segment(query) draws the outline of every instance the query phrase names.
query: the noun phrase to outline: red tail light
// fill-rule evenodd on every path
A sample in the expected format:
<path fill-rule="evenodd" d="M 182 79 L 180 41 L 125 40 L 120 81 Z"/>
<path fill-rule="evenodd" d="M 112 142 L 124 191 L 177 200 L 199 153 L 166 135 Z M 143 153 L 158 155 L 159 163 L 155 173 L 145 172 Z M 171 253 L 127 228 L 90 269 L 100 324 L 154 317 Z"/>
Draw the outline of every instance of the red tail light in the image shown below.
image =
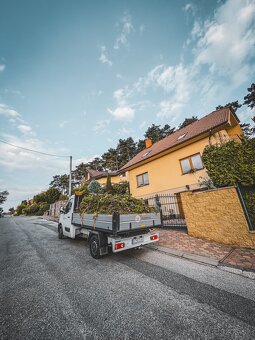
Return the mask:
<path fill-rule="evenodd" d="M 121 249 L 125 247 L 125 243 L 123 242 L 121 243 L 115 244 L 115 250 Z"/>
<path fill-rule="evenodd" d="M 152 240 L 157 240 L 159 238 L 158 235 L 153 235 L 149 238 Z"/>

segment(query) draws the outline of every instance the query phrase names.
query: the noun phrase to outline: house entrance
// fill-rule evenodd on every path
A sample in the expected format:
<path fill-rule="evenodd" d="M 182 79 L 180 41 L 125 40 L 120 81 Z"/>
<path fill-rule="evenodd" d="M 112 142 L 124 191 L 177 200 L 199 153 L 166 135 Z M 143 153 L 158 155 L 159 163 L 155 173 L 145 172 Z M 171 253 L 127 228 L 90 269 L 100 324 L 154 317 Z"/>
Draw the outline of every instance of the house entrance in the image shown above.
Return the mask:
<path fill-rule="evenodd" d="M 166 194 L 156 195 L 152 197 L 144 199 L 146 203 L 150 206 L 155 207 L 161 211 L 162 224 L 163 226 L 175 229 L 186 229 L 186 225 L 184 213 L 181 199 L 181 195 L 179 194 Z"/>

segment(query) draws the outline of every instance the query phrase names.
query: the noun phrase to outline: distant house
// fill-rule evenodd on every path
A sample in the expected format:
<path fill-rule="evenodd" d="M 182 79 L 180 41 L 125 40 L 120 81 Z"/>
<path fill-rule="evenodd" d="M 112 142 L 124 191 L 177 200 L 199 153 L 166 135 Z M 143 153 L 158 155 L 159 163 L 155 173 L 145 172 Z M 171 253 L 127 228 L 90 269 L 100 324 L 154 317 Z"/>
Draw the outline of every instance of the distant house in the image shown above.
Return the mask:
<path fill-rule="evenodd" d="M 100 171 L 87 167 L 86 170 L 87 170 L 87 174 L 85 176 L 84 181 L 86 182 L 94 180 L 98 181 L 101 185 L 105 185 L 107 180 L 108 172 L 106 171 Z M 125 174 L 119 174 L 119 172 L 115 171 L 113 172 L 109 172 L 109 174 L 111 178 L 111 183 L 121 183 L 127 181 Z"/>
<path fill-rule="evenodd" d="M 145 198 L 159 194 L 176 194 L 189 189 L 193 190 L 199 188 L 199 180 L 202 178 L 207 178 L 206 170 L 204 167 L 201 156 L 205 147 L 210 144 L 223 143 L 233 139 L 239 141 L 242 134 L 238 118 L 233 110 L 229 108 L 224 108 L 213 112 L 193 123 L 177 131 L 163 139 L 153 144 L 147 141 L 146 149 L 140 152 L 121 168 L 121 172 L 126 174 L 129 182 L 131 194 L 135 197 L 140 198 Z"/>

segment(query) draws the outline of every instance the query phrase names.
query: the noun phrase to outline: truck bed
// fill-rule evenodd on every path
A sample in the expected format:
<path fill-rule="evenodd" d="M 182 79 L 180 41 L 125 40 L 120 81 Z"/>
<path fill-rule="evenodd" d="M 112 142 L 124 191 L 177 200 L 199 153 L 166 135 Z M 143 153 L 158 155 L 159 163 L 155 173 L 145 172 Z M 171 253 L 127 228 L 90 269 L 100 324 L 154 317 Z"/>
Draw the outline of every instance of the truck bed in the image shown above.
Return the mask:
<path fill-rule="evenodd" d="M 88 229 L 107 232 L 115 235 L 132 231 L 134 232 L 159 226 L 161 225 L 161 218 L 160 213 L 129 214 L 119 214 L 115 213 L 111 215 L 100 214 L 96 216 L 92 214 L 86 214 L 82 215 L 75 211 L 72 215 L 72 224 Z"/>

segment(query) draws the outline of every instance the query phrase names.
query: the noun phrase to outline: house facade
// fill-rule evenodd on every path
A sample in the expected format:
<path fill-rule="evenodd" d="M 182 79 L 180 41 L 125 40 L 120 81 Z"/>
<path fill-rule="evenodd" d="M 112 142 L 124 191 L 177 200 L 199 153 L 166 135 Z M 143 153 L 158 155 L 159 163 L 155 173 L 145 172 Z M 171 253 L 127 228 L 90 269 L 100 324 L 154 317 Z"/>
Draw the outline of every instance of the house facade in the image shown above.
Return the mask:
<path fill-rule="evenodd" d="M 227 141 L 232 140 L 240 141 L 243 134 L 239 124 L 239 120 L 235 113 L 229 108 L 223 108 L 223 109 L 215 111 L 195 122 L 175 132 L 169 136 L 158 142 L 153 144 L 147 143 L 148 147 L 139 153 L 124 166 L 122 167 L 121 172 L 125 173 L 129 182 L 131 194 L 137 198 L 146 198 L 154 196 L 157 194 L 176 194 L 184 191 L 197 189 L 201 187 L 199 182 L 204 179 L 208 179 L 208 177 L 202 161 L 202 154 L 205 147 L 211 144 L 221 144 Z"/>
<path fill-rule="evenodd" d="M 85 177 L 84 176 L 84 181 L 87 182 L 94 180 L 95 180 L 101 184 L 101 185 L 105 185 L 107 181 L 108 172 L 106 171 L 100 171 L 92 169 L 88 167 L 87 169 L 86 167 L 87 173 Z M 111 184 L 120 183 L 127 181 L 125 174 L 120 174 L 116 171 L 114 172 L 109 172 L 109 174 L 111 178 Z"/>

